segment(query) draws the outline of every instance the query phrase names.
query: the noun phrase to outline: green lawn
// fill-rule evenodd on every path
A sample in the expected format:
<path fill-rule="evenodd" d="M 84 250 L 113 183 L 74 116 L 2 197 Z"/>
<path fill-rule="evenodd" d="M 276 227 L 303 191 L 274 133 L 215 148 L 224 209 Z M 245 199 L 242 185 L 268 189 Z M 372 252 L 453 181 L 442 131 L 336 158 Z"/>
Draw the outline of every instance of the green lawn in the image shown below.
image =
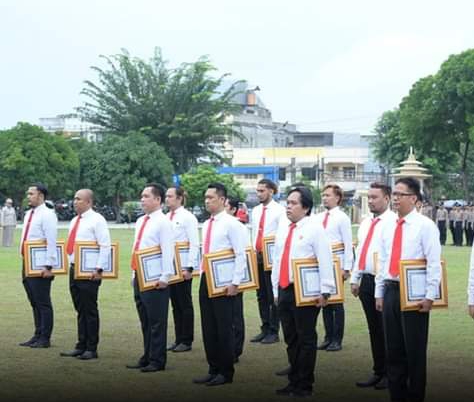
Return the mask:
<path fill-rule="evenodd" d="M 18 230 L 14 249 L 0 248 L 0 401 L 19 400 L 62 401 L 113 400 L 117 401 L 216 400 L 244 401 L 255 400 L 285 400 L 275 396 L 274 390 L 286 384 L 283 379 L 273 375 L 273 371 L 287 366 L 284 342 L 270 346 L 246 343 L 244 354 L 236 368 L 234 384 L 216 388 L 193 385 L 191 379 L 206 372 L 207 368 L 202 343 L 197 295 L 198 281 L 194 280 L 196 321 L 195 330 L 196 339 L 191 353 L 169 354 L 167 371 L 145 374 L 125 369 L 126 363 L 135 361 L 141 355 L 142 342 L 130 284 L 130 272 L 128 266 L 133 230 L 112 230 L 113 239 L 120 242 L 121 271 L 119 280 L 103 281 L 100 292 L 101 338 L 99 349 L 100 359 L 91 362 L 59 357 L 59 352 L 73 348 L 76 338 L 75 313 L 70 299 L 66 277 L 57 277 L 54 282 L 52 295 L 55 312 L 55 324 L 51 348 L 40 350 L 18 347 L 18 343 L 29 338 L 32 333 L 32 315 L 21 282 L 20 261 L 18 255 Z M 466 315 L 466 290 L 470 249 L 447 246 L 443 252 L 448 264 L 449 309 L 435 311 L 431 316 L 427 401 L 446 400 L 448 394 L 452 400 L 470 400 L 474 357 L 474 322 Z M 387 392 L 357 389 L 353 382 L 364 378 L 372 371 L 367 329 L 359 301 L 353 298 L 346 287 L 346 328 L 343 349 L 340 353 L 319 352 L 317 360 L 315 398 L 321 401 L 360 400 L 368 401 L 388 401 Z M 246 335 L 248 339 L 259 331 L 259 323 L 255 292 L 248 292 L 245 297 Z M 322 337 L 322 316 L 319 316 L 318 333 Z M 171 312 L 169 334 L 173 331 Z M 65 231 L 61 231 L 60 238 L 65 238 Z"/>

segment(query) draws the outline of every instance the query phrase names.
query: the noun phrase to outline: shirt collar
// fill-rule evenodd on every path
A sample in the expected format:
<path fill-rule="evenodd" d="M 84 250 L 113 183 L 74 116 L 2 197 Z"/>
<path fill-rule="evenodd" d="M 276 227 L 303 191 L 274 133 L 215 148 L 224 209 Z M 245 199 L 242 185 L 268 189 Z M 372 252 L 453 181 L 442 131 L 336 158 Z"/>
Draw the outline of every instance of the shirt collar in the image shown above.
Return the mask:
<path fill-rule="evenodd" d="M 149 218 L 160 216 L 158 215 L 162 214 L 162 209 L 160 208 L 150 214 L 147 215 L 151 217 Z"/>
<path fill-rule="evenodd" d="M 92 210 L 94 209 L 90 208 L 88 210 L 81 214 L 81 218 L 87 217 L 86 218 L 92 215 L 94 211 Z"/>
<path fill-rule="evenodd" d="M 221 219 L 227 215 L 228 215 L 226 211 L 224 209 L 223 211 L 213 216 L 214 221 L 217 221 Z M 209 218 L 210 219 L 213 217 Z"/>
<path fill-rule="evenodd" d="M 296 227 L 298 228 L 304 226 L 308 221 L 310 217 L 306 215 L 306 216 L 302 218 L 302 219 L 297 222 L 296 223 Z M 292 222 L 290 220 L 289 226 Z"/>
<path fill-rule="evenodd" d="M 340 207 L 338 206 L 335 207 L 331 209 L 326 209 L 326 212 L 329 212 L 329 214 L 332 214 L 338 211 L 339 211 Z"/>
<path fill-rule="evenodd" d="M 415 207 L 411 212 L 404 217 L 403 218 L 406 223 L 410 223 L 417 219 L 420 214 L 417 211 Z"/>

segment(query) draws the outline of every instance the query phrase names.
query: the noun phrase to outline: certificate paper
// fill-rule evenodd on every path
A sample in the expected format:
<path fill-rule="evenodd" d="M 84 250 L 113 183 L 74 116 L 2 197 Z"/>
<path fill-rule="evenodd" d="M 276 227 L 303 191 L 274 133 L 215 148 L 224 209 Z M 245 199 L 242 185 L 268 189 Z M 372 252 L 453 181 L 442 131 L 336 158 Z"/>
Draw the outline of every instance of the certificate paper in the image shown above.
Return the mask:
<path fill-rule="evenodd" d="M 320 285 L 319 268 L 315 267 L 305 267 L 301 269 L 300 273 L 301 277 L 302 289 L 302 297 L 315 297 L 320 295 Z"/>
<path fill-rule="evenodd" d="M 217 261 L 212 265 L 213 274 L 214 278 L 214 284 L 216 288 L 228 286 L 232 283 L 234 266 L 235 262 L 235 257 L 231 257 L 233 258 L 228 258 Z"/>
<path fill-rule="evenodd" d="M 158 281 L 162 273 L 162 254 L 157 255 L 149 256 L 142 258 L 143 270 L 144 278 L 146 282 L 153 281 Z"/>
<path fill-rule="evenodd" d="M 31 270 L 42 270 L 47 264 L 48 266 L 47 259 L 47 250 L 46 246 L 42 247 L 33 247 L 30 249 L 31 253 L 31 259 L 32 263 Z M 62 255 L 60 247 L 56 247 L 56 259 L 57 263 L 52 268 L 57 268 L 62 266 Z"/>

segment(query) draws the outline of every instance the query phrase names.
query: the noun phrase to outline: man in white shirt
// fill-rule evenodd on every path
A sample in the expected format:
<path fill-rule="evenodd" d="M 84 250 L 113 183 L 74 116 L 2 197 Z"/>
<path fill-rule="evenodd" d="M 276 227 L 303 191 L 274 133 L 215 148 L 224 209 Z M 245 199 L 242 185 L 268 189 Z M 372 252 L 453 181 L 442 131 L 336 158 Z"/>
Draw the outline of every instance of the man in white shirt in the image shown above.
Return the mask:
<path fill-rule="evenodd" d="M 276 391 L 278 395 L 303 397 L 312 395 L 317 351 L 317 336 L 316 329 L 317 319 L 321 307 L 325 306 L 330 295 L 335 289 L 335 283 L 333 271 L 332 254 L 329 240 L 321 226 L 314 226 L 310 216 L 313 205 L 312 195 L 309 189 L 301 186 L 290 190 L 287 199 L 287 212 L 288 222 L 282 221 L 276 235 L 273 270 L 272 275 L 273 292 L 278 306 L 284 338 L 287 345 L 287 355 L 290 366 L 288 376 L 289 384 L 285 387 Z M 315 298 L 314 306 L 296 307 L 292 261 L 301 258 L 317 258 L 319 262 L 319 280 L 321 294 Z"/>
<path fill-rule="evenodd" d="M 53 309 L 50 296 L 51 288 L 51 284 L 54 277 L 51 269 L 58 264 L 56 251 L 57 231 L 57 218 L 53 210 L 49 209 L 45 204 L 45 200 L 48 194 L 48 191 L 45 185 L 38 183 L 29 187 L 27 193 L 28 204 L 31 208 L 25 215 L 21 237 L 20 250 L 23 260 L 25 253 L 25 241 L 30 240 L 46 240 L 47 244 L 46 263 L 47 263 L 41 273 L 41 277 L 25 277 L 24 267 L 23 270 L 23 284 L 33 311 L 35 330 L 33 337 L 28 341 L 20 343 L 20 346 L 36 348 L 46 348 L 50 347 L 50 339 L 53 327 Z"/>
<path fill-rule="evenodd" d="M 335 257 L 339 258 L 345 281 L 348 278 L 352 269 L 353 262 L 352 239 L 352 231 L 350 218 L 340 209 L 343 199 L 343 190 L 337 184 L 330 184 L 323 187 L 322 202 L 327 211 L 317 214 L 314 218 L 317 224 L 322 225 L 330 241 L 333 246 L 343 244 L 343 251 L 335 253 Z M 342 343 L 344 332 L 345 312 L 343 303 L 338 303 L 329 305 L 323 308 L 323 315 L 325 330 L 325 339 L 317 349 L 331 351 L 338 351 L 342 349 Z"/>
<path fill-rule="evenodd" d="M 390 186 L 380 183 L 372 183 L 368 192 L 368 204 L 371 215 L 361 222 L 358 232 L 358 244 L 355 263 L 351 278 L 351 293 L 360 299 L 366 318 L 369 331 L 373 365 L 373 374 L 368 380 L 356 382 L 358 387 L 373 387 L 379 390 L 387 387 L 384 337 L 382 315 L 375 307 L 375 283 L 376 267 L 374 263 L 379 251 L 379 244 L 384 224 L 396 220 L 396 214 L 390 210 L 390 198 L 391 190 Z"/>
<path fill-rule="evenodd" d="M 262 179 L 258 183 L 256 192 L 260 202 L 252 211 L 252 232 L 253 244 L 257 254 L 257 260 L 260 286 L 257 292 L 257 298 L 261 323 L 261 332 L 252 338 L 250 342 L 260 342 L 263 344 L 270 344 L 278 341 L 279 323 L 278 310 L 274 302 L 271 279 L 271 271 L 264 271 L 262 248 L 263 248 L 263 238 L 268 236 L 275 235 L 276 231 L 281 220 L 286 220 L 285 208 L 273 200 L 273 196 L 277 193 L 278 189 L 275 183 L 268 179 Z"/>
<path fill-rule="evenodd" d="M 245 339 L 245 324 L 244 315 L 243 292 L 239 292 L 234 298 L 233 320 L 234 338 L 234 363 L 240 362 L 238 361 L 243 352 L 243 348 Z M 225 211 L 231 216 L 232 216 L 240 223 L 242 240 L 245 245 L 249 245 L 249 233 L 245 224 L 240 221 L 237 215 L 239 207 L 239 201 L 236 197 L 228 196 L 225 203 Z"/>
<path fill-rule="evenodd" d="M 232 382 L 234 373 L 234 349 L 233 316 L 234 302 L 233 297 L 237 295 L 239 286 L 244 275 L 246 264 L 245 247 L 241 233 L 241 224 L 236 219 L 225 212 L 224 207 L 227 196 L 226 187 L 220 183 L 210 183 L 205 194 L 205 206 L 211 217 L 204 223 L 202 231 L 203 241 L 203 256 L 207 254 L 232 249 L 235 255 L 235 263 L 230 265 L 232 281 L 226 288 L 226 295 L 218 297 L 209 298 L 206 280 L 206 267 L 201 264 L 201 279 L 199 293 L 203 341 L 207 360 L 209 367 L 207 375 L 194 379 L 193 382 L 197 384 L 205 384 L 209 386 L 217 386 Z"/>
<path fill-rule="evenodd" d="M 402 178 L 397 180 L 392 194 L 393 208 L 398 214 L 398 220 L 384 225 L 379 251 L 379 262 L 381 270 L 376 279 L 375 297 L 377 310 L 383 311 L 383 317 L 386 346 L 387 375 L 391 401 L 423 401 L 425 396 L 427 348 L 429 323 L 429 312 L 440 286 L 441 274 L 441 248 L 438 229 L 433 221 L 416 211 L 415 206 L 420 194 L 420 183 L 412 178 Z M 427 260 L 425 297 L 418 303 L 419 311 L 400 311 L 400 295 L 399 278 L 400 260 L 423 259 Z"/>
<path fill-rule="evenodd" d="M 175 326 L 175 342 L 167 348 L 174 352 L 184 352 L 192 350 L 192 343 L 194 339 L 194 313 L 192 297 L 192 271 L 198 268 L 199 240 L 198 222 L 195 216 L 184 207 L 186 195 L 185 190 L 181 187 L 170 187 L 166 193 L 166 204 L 169 210 L 166 216 L 171 221 L 174 231 L 174 242 L 189 242 L 189 252 L 187 261 L 182 261 L 182 273 L 184 278 L 184 282 L 176 283 L 170 287 L 170 296 L 172 304 L 174 322 Z"/>
<path fill-rule="evenodd" d="M 139 369 L 144 373 L 161 371 L 165 369 L 166 362 L 167 332 L 169 297 L 168 279 L 174 273 L 173 264 L 174 253 L 173 230 L 170 220 L 163 213 L 161 208 L 165 195 L 165 189 L 160 184 L 150 183 L 143 190 L 141 196 L 141 205 L 145 215 L 139 218 L 136 223 L 134 244 L 132 252 L 131 266 L 133 273 L 134 298 L 142 329 L 144 344 L 144 353 L 137 363 L 126 365 L 131 369 Z M 136 252 L 143 249 L 160 246 L 162 254 L 161 272 L 153 290 L 140 292 L 136 276 L 137 262 Z"/>
<path fill-rule="evenodd" d="M 82 189 L 77 191 L 74 197 L 74 209 L 78 215 L 70 221 L 68 239 L 66 245 L 66 250 L 69 257 L 70 268 L 69 285 L 74 307 L 77 313 L 78 339 L 74 350 L 60 353 L 62 357 L 76 357 L 82 360 L 87 360 L 98 358 L 97 347 L 99 340 L 99 315 L 97 303 L 99 287 L 101 283 L 103 268 L 108 265 L 111 243 L 109 230 L 105 218 L 93 210 L 94 193 L 89 189 Z M 96 242 L 100 249 L 95 272 L 91 273 L 90 280 L 74 280 L 74 268 L 75 258 L 74 249 L 76 241 L 91 241 Z"/>
<path fill-rule="evenodd" d="M 4 207 L 0 209 L 0 233 L 3 229 L 2 238 L 2 246 L 7 247 L 11 247 L 13 243 L 13 240 L 15 229 L 17 222 L 16 211 L 13 206 L 13 202 L 11 198 L 7 198 Z"/>

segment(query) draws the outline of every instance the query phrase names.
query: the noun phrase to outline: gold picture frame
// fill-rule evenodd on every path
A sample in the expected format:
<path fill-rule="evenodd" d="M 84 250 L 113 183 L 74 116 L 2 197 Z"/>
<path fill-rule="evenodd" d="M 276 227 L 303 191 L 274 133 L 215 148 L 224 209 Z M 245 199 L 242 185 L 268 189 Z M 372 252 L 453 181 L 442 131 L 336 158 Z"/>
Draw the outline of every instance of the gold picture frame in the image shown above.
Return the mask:
<path fill-rule="evenodd" d="M 46 264 L 45 263 L 46 252 L 47 244 L 46 240 L 28 240 L 23 243 L 24 251 L 24 259 L 25 277 L 41 277 L 41 272 Z M 65 241 L 60 240 L 56 242 L 56 248 L 58 265 L 52 268 L 52 273 L 55 275 L 63 275 L 68 273 L 68 257 L 66 251 Z"/>
<path fill-rule="evenodd" d="M 400 260 L 400 306 L 402 311 L 415 311 L 419 309 L 417 303 L 425 297 L 423 286 L 423 279 L 426 280 L 426 260 L 422 259 L 415 259 L 411 260 Z M 446 264 L 444 260 L 441 260 L 441 278 L 439 291 L 437 296 L 433 302 L 432 308 L 448 308 L 448 303 L 447 276 L 446 269 Z"/>
<path fill-rule="evenodd" d="M 75 260 L 74 267 L 74 280 L 90 280 L 92 272 L 95 272 L 95 267 L 99 254 L 100 246 L 94 241 L 76 241 L 74 245 L 74 256 Z M 116 241 L 111 244 L 111 251 L 109 257 L 107 266 L 103 267 L 102 279 L 118 279 L 119 263 L 119 245 Z"/>
<path fill-rule="evenodd" d="M 273 235 L 269 236 L 263 237 L 262 242 L 262 249 L 263 263 L 264 271 L 270 271 L 272 270 L 273 260 L 273 253 L 275 245 L 275 235 Z"/>
<path fill-rule="evenodd" d="M 345 247 L 344 243 L 341 242 L 331 243 L 331 248 L 333 255 L 337 255 L 338 256 L 345 253 Z"/>
<path fill-rule="evenodd" d="M 226 289 L 232 282 L 232 274 L 229 274 L 229 265 L 234 263 L 235 259 L 235 255 L 232 249 L 229 249 L 213 253 L 205 254 L 203 262 L 206 274 L 206 281 L 208 289 L 208 294 L 209 298 L 225 296 Z M 239 291 L 258 289 L 259 285 L 256 253 L 251 247 L 247 247 L 245 251 L 246 255 L 247 267 L 240 285 L 238 287 Z"/>
<path fill-rule="evenodd" d="M 293 259 L 292 262 L 293 277 L 295 290 L 295 299 L 297 307 L 308 306 L 315 306 L 314 299 L 320 294 L 319 281 L 319 266 L 317 258 L 302 258 L 300 259 Z M 328 300 L 328 304 L 336 304 L 344 302 L 344 283 L 343 276 L 341 271 L 339 258 L 333 257 L 333 271 L 336 287 L 335 292 L 331 294 Z"/>

